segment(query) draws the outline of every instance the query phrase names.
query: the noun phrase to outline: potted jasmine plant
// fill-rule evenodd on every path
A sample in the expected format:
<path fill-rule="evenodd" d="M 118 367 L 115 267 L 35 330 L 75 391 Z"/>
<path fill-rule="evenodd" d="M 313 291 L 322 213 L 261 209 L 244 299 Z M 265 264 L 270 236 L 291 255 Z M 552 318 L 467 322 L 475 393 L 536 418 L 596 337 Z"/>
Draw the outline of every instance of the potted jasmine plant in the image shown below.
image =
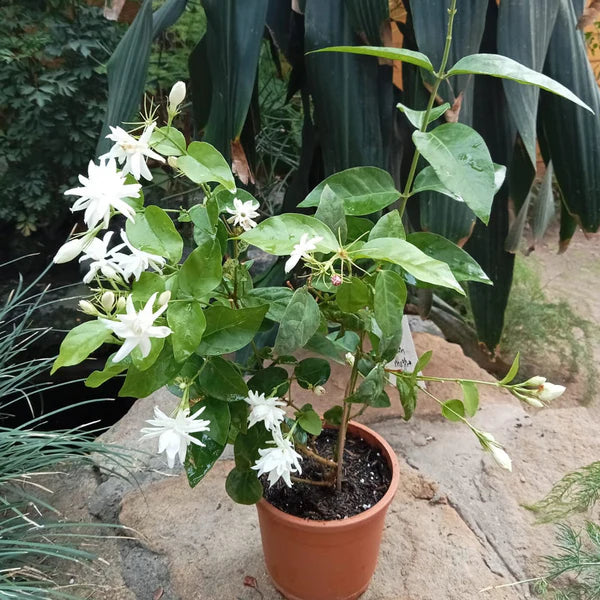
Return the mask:
<path fill-rule="evenodd" d="M 384 407 L 399 400 L 407 420 L 413 415 L 419 382 L 434 379 L 420 374 L 432 354 L 424 353 L 412 370 L 399 370 L 392 365 L 402 339 L 402 321 L 408 286 L 439 286 L 463 293 L 462 281 L 490 281 L 466 251 L 432 233 L 406 233 L 402 214 L 411 195 L 432 188 L 467 204 L 486 223 L 495 192 L 503 182 L 505 167 L 493 164 L 482 137 L 464 124 L 448 123 L 429 128 L 450 106 L 434 106 L 439 83 L 455 74 L 480 73 L 536 85 L 582 104 L 573 94 L 555 82 L 502 56 L 472 55 L 446 70 L 454 10 L 452 5 L 444 60 L 437 73 L 425 55 L 407 50 L 358 47 L 328 49 L 396 58 L 419 65 L 436 79 L 426 111 L 400 107 L 414 126 L 415 156 L 403 191 L 396 190 L 390 174 L 373 167 L 358 167 L 331 176 L 316 187 L 300 205 L 314 209 L 313 215 L 283 214 L 261 220 L 261 206 L 248 192 L 237 188 L 230 167 L 213 146 L 199 141 L 188 142 L 172 123 L 185 96 L 185 85 L 178 81 L 170 92 L 167 123 L 160 125 L 149 115 L 136 131 L 111 128 L 112 150 L 89 164 L 88 176 L 80 176 L 81 185 L 64 193 L 77 197 L 71 211 L 82 212 L 87 230 L 66 242 L 53 260 L 58 263 L 78 258 L 89 269 L 84 278 L 92 293 L 79 307 L 92 318 L 69 331 L 52 370 L 80 363 L 103 344 L 115 346 L 103 369 L 92 373 L 85 382 L 93 388 L 125 372 L 121 395 L 143 397 L 166 385 L 178 397 L 169 415 L 156 408 L 142 434 L 156 439 L 171 468 L 179 460 L 195 487 L 219 458 L 227 444 L 234 444 L 235 464 L 224 485 L 234 502 L 257 504 L 267 567 L 276 585 L 288 599 L 355 599 L 367 587 L 376 563 L 384 516 L 399 481 L 395 455 L 384 439 L 351 419 L 371 406 Z M 511 469 L 511 460 L 499 441 L 469 422 L 478 407 L 477 385 L 496 385 L 530 405 L 541 406 L 565 391 L 539 376 L 515 385 L 518 358 L 503 381 L 488 383 L 460 380 L 464 399 L 437 400 L 445 417 L 465 425 L 502 468 Z M 146 159 L 162 162 L 197 185 L 199 201 L 190 208 L 170 211 L 144 203 L 141 181 L 152 179 Z M 323 414 L 310 404 L 296 404 L 293 384 L 314 391 L 317 399 L 329 377 L 331 360 L 348 364 L 348 383 L 343 398 Z M 254 285 L 247 250 L 252 246 L 284 259 L 285 285 L 264 287 Z M 193 250 L 182 260 L 184 241 L 175 223 L 193 232 Z M 390 381 L 397 387 L 398 397 L 392 400 L 384 390 Z M 430 164 L 418 173 L 419 156 Z M 234 353 L 243 349 L 245 358 L 237 361 Z"/>

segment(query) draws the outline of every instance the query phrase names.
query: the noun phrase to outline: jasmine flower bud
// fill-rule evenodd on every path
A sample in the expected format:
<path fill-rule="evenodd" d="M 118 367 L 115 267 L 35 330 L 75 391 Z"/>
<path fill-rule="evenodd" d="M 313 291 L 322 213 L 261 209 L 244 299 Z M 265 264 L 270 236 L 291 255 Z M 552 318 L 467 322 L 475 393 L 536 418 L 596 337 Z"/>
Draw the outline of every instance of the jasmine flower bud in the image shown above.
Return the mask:
<path fill-rule="evenodd" d="M 170 300 L 171 296 L 171 292 L 172 291 L 169 290 L 162 292 L 158 298 L 158 305 L 162 307 L 162 306 L 167 305 Z"/>
<path fill-rule="evenodd" d="M 108 313 L 113 309 L 115 302 L 115 294 L 111 291 L 107 291 L 102 294 L 101 298 L 100 303 L 104 310 Z"/>
<path fill-rule="evenodd" d="M 316 385 L 312 390 L 315 395 L 320 396 L 325 394 L 326 393 L 326 389 L 321 385 Z"/>
<path fill-rule="evenodd" d="M 84 245 L 84 238 L 77 238 L 68 241 L 60 247 L 53 259 L 54 264 L 60 264 L 68 262 L 77 257 L 83 251 Z"/>
<path fill-rule="evenodd" d="M 510 457 L 498 442 L 497 442 L 492 434 L 484 432 L 479 432 L 478 437 L 483 448 L 491 453 L 493 458 L 499 466 L 509 471 L 512 471 L 512 461 Z"/>
<path fill-rule="evenodd" d="M 177 112 L 179 105 L 184 101 L 186 94 L 186 87 L 185 83 L 181 81 L 177 81 L 173 86 L 169 94 L 168 106 L 168 110 L 171 114 Z"/>
<path fill-rule="evenodd" d="M 96 308 L 94 307 L 92 303 L 86 300 L 80 300 L 78 304 L 80 310 L 86 314 L 93 316 L 97 316 L 98 312 Z"/>
<path fill-rule="evenodd" d="M 353 366 L 355 362 L 355 358 L 353 354 L 349 352 L 348 351 L 345 355 L 345 361 L 349 366 Z"/>

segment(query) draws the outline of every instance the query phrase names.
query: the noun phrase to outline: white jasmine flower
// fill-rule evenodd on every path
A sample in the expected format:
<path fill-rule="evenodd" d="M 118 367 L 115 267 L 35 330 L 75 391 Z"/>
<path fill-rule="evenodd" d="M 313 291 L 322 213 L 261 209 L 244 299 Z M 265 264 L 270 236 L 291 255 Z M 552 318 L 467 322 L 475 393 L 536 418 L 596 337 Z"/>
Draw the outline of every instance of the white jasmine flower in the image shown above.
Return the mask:
<path fill-rule="evenodd" d="M 165 338 L 172 333 L 171 328 L 164 326 L 154 326 L 154 321 L 166 310 L 167 305 L 162 306 L 154 313 L 153 306 L 156 299 L 157 293 L 153 293 L 142 310 L 137 313 L 134 307 L 132 295 L 128 296 L 126 303 L 126 314 L 116 314 L 117 321 L 103 318 L 99 319 L 119 337 L 125 340 L 123 344 L 112 360 L 114 364 L 118 363 L 131 353 L 138 346 L 143 359 L 149 355 L 151 348 L 151 338 Z"/>
<path fill-rule="evenodd" d="M 179 455 L 179 460 L 183 465 L 189 443 L 193 443 L 200 446 L 206 446 L 201 441 L 189 434 L 210 431 L 210 420 L 198 419 L 204 410 L 204 406 L 189 417 L 189 409 L 181 410 L 172 418 L 163 413 L 158 407 L 154 408 L 154 418 L 146 422 L 152 426 L 141 429 L 142 439 L 146 438 L 159 437 L 158 454 L 166 451 L 168 466 L 173 469 L 176 455 Z"/>
<path fill-rule="evenodd" d="M 355 362 L 355 357 L 351 352 L 347 352 L 345 355 L 345 361 L 349 366 L 353 366 Z"/>
<path fill-rule="evenodd" d="M 73 195 L 80 196 L 73 205 L 71 212 L 85 210 L 84 221 L 89 229 L 94 227 L 102 221 L 104 228 L 108 227 L 112 208 L 134 222 L 135 210 L 122 199 L 127 198 L 135 198 L 139 197 L 140 184 L 125 184 L 125 176 L 117 170 L 115 159 L 101 160 L 96 166 L 92 160 L 88 166 L 88 177 L 79 174 L 79 180 L 82 186 L 65 191 L 65 195 Z"/>
<path fill-rule="evenodd" d="M 259 203 L 254 204 L 252 200 L 244 202 L 235 197 L 233 201 L 234 207 L 233 209 L 227 208 L 227 212 L 233 216 L 227 219 L 227 223 L 232 223 L 236 226 L 241 226 L 246 232 L 255 227 L 258 224 L 253 219 L 259 216 L 259 213 L 255 210 L 259 208 Z"/>
<path fill-rule="evenodd" d="M 534 406 L 543 406 L 543 403 L 549 402 L 561 396 L 565 390 L 565 386 L 553 384 L 547 381 L 545 377 L 540 376 L 536 376 L 531 378 L 519 386 L 517 386 L 517 390 L 528 397 L 524 400 Z"/>
<path fill-rule="evenodd" d="M 512 471 L 512 461 L 510 457 L 498 442 L 497 442 L 492 434 L 484 432 L 480 432 L 480 441 L 485 450 L 489 451 L 496 462 L 499 466 L 509 471 Z"/>
<path fill-rule="evenodd" d="M 150 148 L 149 141 L 156 124 L 154 121 L 149 126 L 145 128 L 141 136 L 137 139 L 120 127 L 110 127 L 111 133 L 105 137 L 115 142 L 109 152 L 100 157 L 100 159 L 106 158 L 115 159 L 120 165 L 124 165 L 122 172 L 123 175 L 130 173 L 138 180 L 142 177 L 148 180 L 152 180 L 152 175 L 146 163 L 146 158 L 152 158 L 164 163 L 164 158 Z"/>
<path fill-rule="evenodd" d="M 136 281 L 140 279 L 141 273 L 151 267 L 160 274 L 166 263 L 166 258 L 140 250 L 133 246 L 128 239 L 125 231 L 121 229 L 121 238 L 127 248 L 131 251 L 130 255 L 121 254 L 119 258 L 119 265 L 127 280 L 133 275 Z"/>
<path fill-rule="evenodd" d="M 180 105 L 184 100 L 186 95 L 186 87 L 185 83 L 181 81 L 177 81 L 173 86 L 169 94 L 168 107 L 168 111 L 171 113 L 175 113 Z"/>
<path fill-rule="evenodd" d="M 108 279 L 121 279 L 123 272 L 120 265 L 120 257 L 125 255 L 120 255 L 117 251 L 123 247 L 121 244 L 109 251 L 108 248 L 113 232 L 110 231 L 106 233 L 101 242 L 98 238 L 94 238 L 87 247 L 84 254 L 78 261 L 81 262 L 88 260 L 92 261 L 89 265 L 89 270 L 83 280 L 85 284 L 90 283 L 99 272 Z"/>
<path fill-rule="evenodd" d="M 542 402 L 549 402 L 559 397 L 563 394 L 566 389 L 565 386 L 553 384 L 549 382 L 546 382 L 540 385 L 536 393 L 537 398 Z"/>
<path fill-rule="evenodd" d="M 281 407 L 287 404 L 274 397 L 265 398 L 265 393 L 259 395 L 258 392 L 248 390 L 248 396 L 245 400 L 251 407 L 251 411 L 248 417 L 248 426 L 251 427 L 258 422 L 263 421 L 265 426 L 268 430 L 279 430 L 279 424 L 284 420 L 285 412 Z"/>
<path fill-rule="evenodd" d="M 304 233 L 301 237 L 299 243 L 295 245 L 290 255 L 290 258 L 286 261 L 284 269 L 286 273 L 291 271 L 297 264 L 301 258 L 307 258 L 309 252 L 316 250 L 316 244 L 323 239 L 321 236 L 316 236 L 310 239 L 308 234 Z"/>
<path fill-rule="evenodd" d="M 274 447 L 258 450 L 260 457 L 251 468 L 258 471 L 258 477 L 268 472 L 268 479 L 270 487 L 282 477 L 288 488 L 292 486 L 290 475 L 294 473 L 301 473 L 301 467 L 299 462 L 302 458 L 300 454 L 295 451 L 293 444 L 289 439 L 283 437 L 280 430 L 276 429 L 273 433 L 273 439 Z"/>

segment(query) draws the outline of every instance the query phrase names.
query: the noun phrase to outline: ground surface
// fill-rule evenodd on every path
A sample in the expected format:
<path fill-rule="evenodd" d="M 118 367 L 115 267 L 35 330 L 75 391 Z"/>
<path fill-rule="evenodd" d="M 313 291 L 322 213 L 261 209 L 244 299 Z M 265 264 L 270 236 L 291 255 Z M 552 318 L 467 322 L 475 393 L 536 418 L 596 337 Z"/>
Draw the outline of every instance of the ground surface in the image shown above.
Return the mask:
<path fill-rule="evenodd" d="M 531 598 L 528 586 L 495 587 L 540 574 L 538 557 L 549 552 L 553 542 L 553 527 L 536 525 L 523 505 L 540 499 L 563 474 L 600 457 L 600 439 L 597 433 L 598 401 L 588 406 L 579 406 L 576 384 L 562 399 L 546 410 L 525 409 L 514 398 L 486 389 L 481 396 L 481 408 L 474 421 L 504 444 L 513 459 L 513 473 L 500 470 L 465 428 L 441 419 L 436 403 L 421 394 L 416 416 L 406 424 L 401 418 L 401 409 L 392 390 L 393 408 L 373 410 L 362 418 L 387 439 L 400 457 L 401 485 L 388 513 L 378 568 L 364 600 L 506 600 Z M 97 548 L 106 563 L 98 562 L 94 571 L 71 572 L 75 585 L 87 583 L 86 594 L 98 600 L 275 600 L 282 597 L 273 589 L 263 564 L 255 508 L 235 505 L 225 493 L 224 480 L 233 463 L 222 459 L 197 488 L 191 491 L 181 470 L 169 471 L 160 456 L 140 453 L 134 471 L 135 479 L 104 478 L 86 469 L 55 483 L 56 500 L 66 517 L 87 520 L 99 518 L 127 526 L 116 538 L 103 541 Z M 600 321 L 600 295 L 589 292 L 600 289 L 600 248 L 576 238 L 566 256 L 556 257 L 549 245 L 536 249 L 535 258 L 543 267 L 547 290 L 579 298 L 588 318 Z M 462 354 L 461 348 L 438 337 L 419 332 L 414 338 L 419 352 L 435 351 L 426 373 L 489 380 L 490 376 Z M 140 401 L 104 437 L 108 441 L 153 452 L 151 441 L 140 447 L 139 430 L 155 404 L 170 409 L 175 401 L 164 391 Z M 333 404 L 345 385 L 344 372 L 334 369 L 323 403 L 308 393 L 306 399 L 323 411 Z M 448 399 L 457 393 L 431 383 L 430 392 Z M 243 584 L 256 581 L 257 588 Z"/>

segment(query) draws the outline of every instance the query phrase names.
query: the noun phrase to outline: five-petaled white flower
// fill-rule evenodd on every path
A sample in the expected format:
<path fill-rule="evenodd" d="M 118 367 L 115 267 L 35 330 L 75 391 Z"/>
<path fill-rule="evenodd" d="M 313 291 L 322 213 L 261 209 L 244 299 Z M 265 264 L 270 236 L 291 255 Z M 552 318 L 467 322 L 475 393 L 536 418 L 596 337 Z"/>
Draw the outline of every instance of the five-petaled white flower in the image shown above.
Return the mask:
<path fill-rule="evenodd" d="M 258 471 L 258 477 L 268 472 L 268 481 L 271 486 L 282 478 L 287 486 L 291 488 L 292 484 L 290 476 L 294 473 L 301 473 L 301 467 L 299 462 L 302 458 L 300 454 L 295 451 L 293 444 L 288 438 L 284 438 L 280 430 L 277 429 L 273 431 L 273 442 L 276 446 L 258 450 L 260 457 L 251 468 Z"/>
<path fill-rule="evenodd" d="M 254 204 L 253 200 L 249 200 L 244 202 L 235 197 L 233 201 L 234 208 L 232 209 L 228 207 L 227 212 L 233 216 L 227 219 L 227 223 L 233 223 L 234 226 L 241 226 L 246 232 L 255 227 L 258 224 L 253 219 L 259 216 L 257 209 L 260 207 L 258 203 Z"/>
<path fill-rule="evenodd" d="M 83 255 L 78 262 L 89 260 L 93 261 L 89 264 L 89 270 L 83 280 L 85 284 L 90 283 L 99 272 L 108 279 L 120 280 L 123 274 L 120 264 L 120 259 L 125 256 L 118 252 L 123 246 L 122 244 L 109 251 L 108 248 L 113 232 L 110 231 L 106 233 L 101 241 L 97 238 L 92 239 L 86 248 Z"/>
<path fill-rule="evenodd" d="M 148 180 L 152 180 L 152 175 L 146 163 L 146 157 L 152 158 L 164 163 L 164 158 L 150 148 L 149 141 L 156 124 L 153 122 L 146 128 L 138 139 L 137 139 L 120 127 L 110 127 L 111 133 L 105 137 L 115 142 L 109 152 L 101 156 L 100 159 L 108 158 L 111 159 L 116 159 L 119 164 L 123 166 L 122 174 L 126 176 L 129 172 L 138 180 L 142 177 Z"/>
<path fill-rule="evenodd" d="M 88 166 L 88 177 L 79 174 L 79 180 L 82 186 L 64 191 L 65 195 L 72 195 L 81 196 L 74 203 L 71 209 L 72 212 L 85 210 L 84 221 L 90 230 L 102 221 L 104 228 L 108 227 L 112 208 L 134 222 L 135 209 L 125 202 L 123 198 L 135 198 L 139 197 L 140 184 L 126 184 L 124 175 L 117 171 L 117 166 L 114 159 L 100 159 L 98 166 L 91 160 Z"/>
<path fill-rule="evenodd" d="M 497 442 L 492 434 L 485 432 L 481 432 L 480 441 L 485 450 L 489 451 L 496 462 L 499 466 L 509 471 L 512 471 L 512 461 L 510 457 L 498 442 Z"/>
<path fill-rule="evenodd" d="M 265 394 L 256 392 L 249 390 L 246 401 L 251 407 L 251 411 L 248 417 L 248 426 L 251 427 L 257 423 L 263 421 L 265 426 L 269 430 L 279 430 L 279 424 L 284 420 L 285 412 L 281 407 L 287 404 L 273 397 L 265 398 Z"/>
<path fill-rule="evenodd" d="M 168 466 L 173 469 L 176 455 L 179 455 L 179 460 L 183 465 L 189 443 L 193 443 L 200 446 L 206 446 L 200 440 L 189 434 L 210 431 L 210 420 L 198 419 L 206 407 L 204 405 L 191 416 L 189 416 L 189 409 L 179 410 L 174 418 L 166 416 L 158 407 L 154 408 L 154 419 L 146 420 L 152 427 L 141 428 L 142 439 L 146 438 L 159 437 L 158 454 L 166 451 Z"/>
<path fill-rule="evenodd" d="M 131 251 L 130 255 L 121 254 L 119 258 L 119 265 L 126 279 L 133 275 L 136 281 L 140 278 L 142 272 L 146 271 L 150 267 L 161 274 L 161 270 L 165 265 L 167 261 L 163 257 L 140 250 L 132 245 L 127 236 L 125 231 L 121 229 L 121 238 L 127 248 Z"/>
<path fill-rule="evenodd" d="M 323 238 L 320 236 L 316 236 L 310 239 L 308 233 L 303 233 L 298 244 L 295 245 L 290 255 L 290 258 L 286 261 L 284 269 L 286 273 L 291 271 L 297 264 L 301 258 L 307 258 L 309 252 L 316 250 L 316 246 Z"/>
<path fill-rule="evenodd" d="M 151 348 L 151 338 L 165 338 L 173 332 L 168 326 L 153 326 L 154 322 L 167 308 L 167 304 L 160 307 L 157 311 L 153 313 L 153 306 L 157 296 L 156 291 L 148 300 L 144 308 L 137 312 L 134 307 L 132 294 L 128 296 L 126 304 L 126 313 L 115 315 L 118 321 L 103 318 L 99 319 L 119 337 L 124 339 L 124 343 L 113 358 L 113 363 L 118 363 L 131 353 L 138 346 L 143 359 L 149 355 Z"/>

